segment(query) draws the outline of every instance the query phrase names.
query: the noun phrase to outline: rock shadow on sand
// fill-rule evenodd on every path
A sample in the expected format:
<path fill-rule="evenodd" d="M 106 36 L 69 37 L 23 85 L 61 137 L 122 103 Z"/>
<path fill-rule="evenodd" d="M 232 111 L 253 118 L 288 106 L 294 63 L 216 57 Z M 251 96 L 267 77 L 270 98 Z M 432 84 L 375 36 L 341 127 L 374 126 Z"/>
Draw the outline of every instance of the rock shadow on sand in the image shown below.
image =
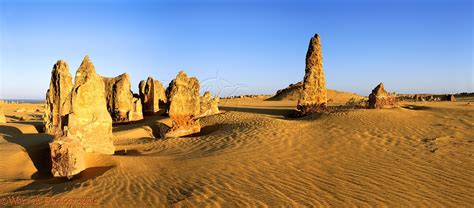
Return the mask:
<path fill-rule="evenodd" d="M 227 111 L 246 112 L 244 113 L 260 114 L 264 115 L 277 116 L 288 117 L 295 111 L 291 109 L 274 109 L 260 108 L 240 107 L 218 107 L 222 110 Z"/>
<path fill-rule="evenodd" d="M 405 105 L 400 107 L 403 107 L 401 108 L 412 110 L 429 110 L 433 108 L 426 106 L 408 105 Z"/>
<path fill-rule="evenodd" d="M 8 126 L 0 126 L 0 133 L 8 135 L 8 136 L 3 138 L 8 142 L 13 143 L 21 146 L 25 149 L 37 170 L 37 172 L 31 177 L 34 179 L 42 178 L 50 176 L 51 165 L 50 156 L 49 142 L 53 141 L 53 136 L 48 134 L 23 134 L 19 128 Z"/>
<path fill-rule="evenodd" d="M 56 178 L 50 175 L 50 177 L 48 178 L 36 180 L 33 182 L 27 185 L 17 189 L 10 194 L 17 196 L 22 196 L 24 195 L 29 197 L 32 195 L 40 195 L 53 194 L 53 195 L 70 191 L 76 187 L 79 187 L 81 184 L 98 177 L 104 174 L 109 170 L 115 167 L 113 164 L 109 166 L 97 167 L 92 167 L 86 169 L 69 180 L 64 177 L 60 178 Z"/>

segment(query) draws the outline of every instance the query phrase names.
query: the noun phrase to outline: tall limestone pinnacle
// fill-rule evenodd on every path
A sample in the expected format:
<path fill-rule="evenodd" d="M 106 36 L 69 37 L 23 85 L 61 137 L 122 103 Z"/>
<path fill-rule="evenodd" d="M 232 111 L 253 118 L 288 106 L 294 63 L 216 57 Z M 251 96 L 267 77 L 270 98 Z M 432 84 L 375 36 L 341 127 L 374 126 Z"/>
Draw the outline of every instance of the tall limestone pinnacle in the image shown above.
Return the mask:
<path fill-rule="evenodd" d="M 309 114 L 316 110 L 320 109 L 325 107 L 327 102 L 327 91 L 322 62 L 323 62 L 321 45 L 320 41 L 320 37 L 317 33 L 311 39 L 309 45 L 306 57 L 306 63 L 305 74 L 303 84 L 303 88 L 301 96 L 298 102 L 297 109 L 303 114 Z"/>
<path fill-rule="evenodd" d="M 69 130 L 68 135 L 72 136 L 80 140 L 86 152 L 94 152 L 106 154 L 114 154 L 114 148 L 112 138 L 112 119 L 107 109 L 106 97 L 105 96 L 105 85 L 102 77 L 95 73 L 95 68 L 94 66 L 87 56 L 86 56 L 76 73 L 74 86 L 71 95 L 71 112 L 68 116 L 68 121 L 67 125 Z"/>
<path fill-rule="evenodd" d="M 50 83 L 49 88 L 46 94 L 46 101 L 44 119 L 45 128 L 45 132 L 54 135 L 60 133 L 62 130 L 62 126 L 61 126 L 64 121 L 65 117 L 70 111 L 70 101 L 68 100 L 72 89 L 72 77 L 67 63 L 62 60 L 58 60 L 54 65 L 52 70 Z"/>

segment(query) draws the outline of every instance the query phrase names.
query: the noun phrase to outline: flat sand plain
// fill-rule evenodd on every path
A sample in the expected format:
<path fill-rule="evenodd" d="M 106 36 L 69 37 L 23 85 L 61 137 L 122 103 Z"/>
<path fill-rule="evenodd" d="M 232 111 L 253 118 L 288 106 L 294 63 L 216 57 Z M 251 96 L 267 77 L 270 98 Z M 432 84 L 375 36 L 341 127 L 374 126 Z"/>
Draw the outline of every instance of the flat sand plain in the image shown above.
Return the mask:
<path fill-rule="evenodd" d="M 466 102 L 403 102 L 399 108 L 378 110 L 358 109 L 341 110 L 325 114 L 296 119 L 287 117 L 295 107 L 297 101 L 268 101 L 249 99 L 221 99 L 221 114 L 201 118 L 202 133 L 181 138 L 155 139 L 159 135 L 157 122 L 171 123 L 168 118 L 161 116 L 151 116 L 142 121 L 124 125 L 113 125 L 117 154 L 110 156 L 87 154 L 87 169 L 70 181 L 52 177 L 49 173 L 49 154 L 48 143 L 53 137 L 41 133 L 42 125 L 41 116 L 44 109 L 42 104 L 5 104 L 8 124 L 0 124 L 0 202 L 4 205 L 13 205 L 7 200 L 13 197 L 24 200 L 18 204 L 43 205 L 42 202 L 32 202 L 25 199 L 48 197 L 59 199 L 82 198 L 93 199 L 93 205 L 115 207 L 144 206 L 212 207 L 337 206 L 428 206 L 471 207 L 474 203 L 474 106 Z"/>

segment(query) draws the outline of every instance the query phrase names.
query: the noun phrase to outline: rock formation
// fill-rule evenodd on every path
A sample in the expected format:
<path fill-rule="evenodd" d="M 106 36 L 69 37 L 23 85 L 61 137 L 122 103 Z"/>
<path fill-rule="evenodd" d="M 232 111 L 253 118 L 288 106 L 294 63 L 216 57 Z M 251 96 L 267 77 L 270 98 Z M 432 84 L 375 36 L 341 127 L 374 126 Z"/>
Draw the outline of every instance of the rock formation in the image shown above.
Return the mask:
<path fill-rule="evenodd" d="M 167 94 L 169 105 L 168 113 L 173 122 L 172 126 L 170 130 L 166 135 L 166 137 L 176 137 L 183 136 L 199 132 L 200 130 L 200 125 L 198 120 L 195 120 L 195 117 L 200 114 L 200 99 L 199 92 L 200 88 L 199 81 L 194 77 L 188 78 L 184 71 L 180 71 L 174 80 L 171 81 L 167 90 Z"/>
<path fill-rule="evenodd" d="M 66 177 L 69 179 L 71 178 L 85 169 L 85 154 L 84 149 L 79 140 L 69 136 L 65 135 L 59 138 L 55 138 L 53 142 L 49 144 L 50 148 L 51 156 L 52 167 L 51 172 L 54 177 Z"/>
<path fill-rule="evenodd" d="M 6 123 L 6 119 L 4 113 L 4 102 L 2 101 L 0 101 L 0 123 Z"/>
<path fill-rule="evenodd" d="M 447 95 L 447 101 L 455 102 L 456 100 L 455 96 L 453 95 Z"/>
<path fill-rule="evenodd" d="M 139 84 L 139 91 L 143 109 L 143 113 L 146 115 L 151 115 L 158 112 L 160 108 L 160 102 L 162 103 L 166 103 L 166 97 L 165 90 L 162 84 L 157 80 L 153 80 L 153 78 L 152 77 L 148 77 L 147 81 L 142 80 Z"/>
<path fill-rule="evenodd" d="M 167 101 L 166 90 L 161 82 L 157 80 L 154 80 L 154 91 L 155 97 L 154 99 L 158 100 L 158 104 L 162 106 L 167 103 Z"/>
<path fill-rule="evenodd" d="M 220 113 L 219 112 L 218 105 L 219 101 L 219 97 L 212 98 L 212 97 L 209 91 L 206 91 L 202 97 L 200 99 L 200 116 L 206 116 L 216 114 Z"/>
<path fill-rule="evenodd" d="M 131 121 L 135 121 L 142 120 L 143 118 L 143 112 L 141 100 L 138 94 L 133 94 L 132 104 L 132 108 L 130 112 L 129 113 L 129 120 Z"/>
<path fill-rule="evenodd" d="M 327 99 L 327 93 L 325 79 L 323 70 L 322 59 L 322 54 L 319 35 L 315 33 L 315 36 L 311 38 L 306 56 L 306 63 L 305 74 L 303 84 L 303 88 L 300 99 L 298 101 L 297 108 L 302 115 L 307 115 L 326 107 Z"/>
<path fill-rule="evenodd" d="M 396 96 L 385 91 L 383 83 L 381 83 L 375 87 L 372 91 L 372 92 L 369 96 L 369 98 L 368 107 L 372 109 L 379 109 L 389 107 L 394 107 L 396 104 Z"/>
<path fill-rule="evenodd" d="M 86 152 L 94 152 L 106 154 L 114 154 L 114 148 L 112 138 L 112 119 L 107 110 L 107 105 L 105 95 L 105 86 L 102 77 L 97 74 L 94 66 L 86 55 L 80 66 L 76 73 L 74 86 L 71 95 L 71 113 L 67 115 L 68 119 L 67 125 L 69 130 L 69 135 L 74 138 L 77 138 L 82 144 Z"/>
<path fill-rule="evenodd" d="M 134 99 L 133 95 L 131 91 L 130 79 L 129 74 L 125 73 L 113 78 L 109 78 L 103 77 L 105 88 L 105 95 L 107 102 L 107 108 L 111 116 L 113 121 L 117 123 L 134 121 L 144 119 L 141 110 L 141 102 L 140 107 L 136 107 L 137 103 Z M 138 108 L 140 111 L 138 112 L 134 111 Z"/>
<path fill-rule="evenodd" d="M 72 88 L 72 77 L 69 71 L 68 65 L 64 60 L 59 60 L 53 67 L 49 88 L 46 94 L 46 102 L 44 116 L 43 116 L 45 128 L 45 133 L 52 134 L 56 134 L 60 133 L 64 121 L 65 123 L 65 116 L 70 113 L 70 95 Z"/>

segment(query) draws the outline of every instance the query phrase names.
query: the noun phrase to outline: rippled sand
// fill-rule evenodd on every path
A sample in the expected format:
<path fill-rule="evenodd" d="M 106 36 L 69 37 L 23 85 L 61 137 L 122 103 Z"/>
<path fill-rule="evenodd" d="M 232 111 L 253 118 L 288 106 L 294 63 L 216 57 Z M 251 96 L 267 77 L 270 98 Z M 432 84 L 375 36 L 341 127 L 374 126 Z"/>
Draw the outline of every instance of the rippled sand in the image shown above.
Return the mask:
<path fill-rule="evenodd" d="M 35 108 L 43 110 L 39 104 L 7 104 L 6 109 L 7 120 L 15 123 L 0 124 L 0 201 L 12 196 L 25 198 L 46 196 L 56 198 L 94 198 L 96 205 L 127 207 L 132 206 L 151 206 L 166 207 L 170 205 L 186 207 L 219 206 L 225 207 L 266 206 L 372 206 L 380 205 L 469 207 L 474 203 L 474 105 L 460 102 L 403 103 L 401 108 L 377 110 L 348 110 L 298 119 L 292 119 L 285 116 L 294 108 L 296 101 L 263 101 L 259 99 L 223 99 L 221 103 L 222 114 L 201 118 L 203 128 L 201 134 L 175 139 L 154 139 L 158 134 L 157 121 L 170 123 L 169 119 L 161 116 L 147 117 L 145 121 L 114 127 L 115 142 L 118 152 L 112 156 L 89 154 L 87 160 L 88 169 L 70 181 L 52 178 L 48 173 L 48 143 L 52 138 L 48 135 L 37 133 L 42 126 Z M 27 116 L 27 121 L 17 121 L 13 115 Z M 28 112 L 14 112 L 19 108 L 25 108 Z"/>

